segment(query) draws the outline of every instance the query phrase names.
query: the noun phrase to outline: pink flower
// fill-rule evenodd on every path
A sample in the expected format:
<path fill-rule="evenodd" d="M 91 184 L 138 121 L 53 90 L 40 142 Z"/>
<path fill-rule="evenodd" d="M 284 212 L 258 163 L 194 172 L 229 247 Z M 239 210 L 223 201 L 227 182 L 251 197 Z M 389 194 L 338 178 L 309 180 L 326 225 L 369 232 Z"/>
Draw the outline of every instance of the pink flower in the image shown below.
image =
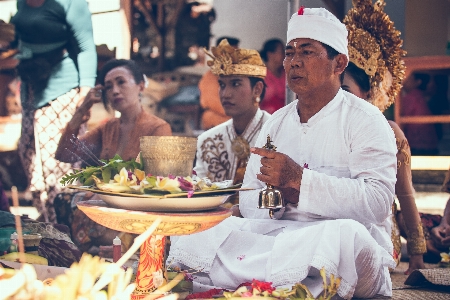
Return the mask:
<path fill-rule="evenodd" d="M 190 198 L 194 195 L 194 191 L 192 190 L 190 191 L 188 191 L 187 197 Z"/>
<path fill-rule="evenodd" d="M 309 169 L 308 168 L 308 164 L 306 163 L 304 163 L 303 168 Z"/>
<path fill-rule="evenodd" d="M 191 273 L 189 273 L 185 272 L 184 275 L 184 279 L 187 281 L 191 281 L 191 283 L 194 279 L 194 278 Z"/>
<path fill-rule="evenodd" d="M 303 15 L 304 13 L 304 8 L 306 7 L 302 6 L 301 6 L 298 11 L 298 15 Z"/>
<path fill-rule="evenodd" d="M 180 185 L 180 189 L 184 191 L 193 191 L 193 184 L 182 177 L 178 177 L 177 179 L 178 179 Z"/>
<path fill-rule="evenodd" d="M 195 175 L 197 175 L 197 172 L 194 170 L 192 170 L 192 174 Z"/>
<path fill-rule="evenodd" d="M 249 291 L 243 293 L 242 292 L 241 297 L 253 297 L 253 293 Z"/>

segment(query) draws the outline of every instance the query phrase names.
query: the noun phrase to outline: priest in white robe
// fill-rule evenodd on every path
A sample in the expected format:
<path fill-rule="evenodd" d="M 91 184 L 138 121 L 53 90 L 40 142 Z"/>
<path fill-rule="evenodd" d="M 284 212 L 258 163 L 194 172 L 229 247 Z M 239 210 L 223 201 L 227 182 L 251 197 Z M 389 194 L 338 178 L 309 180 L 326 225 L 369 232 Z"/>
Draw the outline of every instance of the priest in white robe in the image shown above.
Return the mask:
<path fill-rule="evenodd" d="M 197 290 L 215 287 L 234 289 L 240 284 L 254 279 L 271 282 L 275 286 L 289 287 L 299 282 L 306 284 L 316 298 L 323 290 L 319 269 L 325 268 L 327 273 L 342 278 L 337 294 L 344 299 L 372 297 L 376 295 L 391 296 L 392 288 L 388 268 L 395 267 L 392 252 L 390 217 L 396 178 L 396 148 L 394 135 L 385 118 L 376 107 L 355 96 L 340 89 L 340 75 L 348 64 L 347 31 L 344 25 L 325 9 L 301 9 L 289 20 L 284 65 L 289 86 L 299 99 L 279 110 L 264 124 L 248 163 L 243 186 L 256 189 L 240 193 L 239 207 L 243 218 L 230 217 L 212 229 L 190 236 L 180 237 L 172 244 L 168 261 L 184 267 L 201 270 L 194 283 Z M 275 212 L 272 220 L 267 209 L 258 209 L 258 194 L 269 183 L 282 192 L 286 206 Z M 268 133 L 276 147 L 276 151 L 260 148 L 265 144 Z"/>

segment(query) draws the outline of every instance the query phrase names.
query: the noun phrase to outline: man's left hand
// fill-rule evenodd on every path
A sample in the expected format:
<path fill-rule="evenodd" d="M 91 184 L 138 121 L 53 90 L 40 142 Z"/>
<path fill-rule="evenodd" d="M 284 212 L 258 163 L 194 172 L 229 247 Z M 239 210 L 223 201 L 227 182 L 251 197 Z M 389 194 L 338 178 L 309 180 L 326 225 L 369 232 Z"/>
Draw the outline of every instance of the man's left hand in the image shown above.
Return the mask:
<path fill-rule="evenodd" d="M 254 147 L 250 149 L 252 153 L 262 156 L 261 163 L 260 174 L 256 174 L 258 179 L 268 184 L 281 188 L 291 188 L 299 191 L 303 172 L 303 168 L 288 156 L 282 153 L 262 148 Z"/>

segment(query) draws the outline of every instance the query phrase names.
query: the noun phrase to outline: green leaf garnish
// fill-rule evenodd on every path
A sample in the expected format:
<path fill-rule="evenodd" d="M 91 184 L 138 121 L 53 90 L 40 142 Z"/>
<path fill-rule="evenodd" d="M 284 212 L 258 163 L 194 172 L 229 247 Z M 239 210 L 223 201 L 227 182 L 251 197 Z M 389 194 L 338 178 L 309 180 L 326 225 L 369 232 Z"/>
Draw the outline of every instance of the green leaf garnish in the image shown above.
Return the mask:
<path fill-rule="evenodd" d="M 124 167 L 128 170 L 134 171 L 134 169 L 138 169 L 143 170 L 143 165 L 137 162 L 133 159 L 128 161 L 124 161 L 120 156 L 116 154 L 112 159 L 106 160 L 100 160 L 105 164 L 101 166 L 90 166 L 83 169 L 77 170 L 62 177 L 60 184 L 65 185 L 72 184 L 77 181 L 83 185 L 91 185 L 94 183 L 91 177 L 93 175 L 103 179 L 104 182 L 108 182 Z"/>

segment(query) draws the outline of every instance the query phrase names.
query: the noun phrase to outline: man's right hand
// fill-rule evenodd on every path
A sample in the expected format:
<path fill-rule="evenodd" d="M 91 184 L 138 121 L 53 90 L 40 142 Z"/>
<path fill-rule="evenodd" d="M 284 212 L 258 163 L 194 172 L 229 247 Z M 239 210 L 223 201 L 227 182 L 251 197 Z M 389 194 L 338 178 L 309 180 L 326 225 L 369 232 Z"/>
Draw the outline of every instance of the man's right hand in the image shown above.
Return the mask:
<path fill-rule="evenodd" d="M 262 148 L 253 147 L 250 152 L 261 156 L 261 163 L 260 174 L 256 174 L 258 179 L 277 188 L 286 193 L 286 201 L 287 201 L 296 205 L 298 202 L 298 195 L 300 188 L 303 170 L 304 169 L 288 156 L 282 153 Z"/>

